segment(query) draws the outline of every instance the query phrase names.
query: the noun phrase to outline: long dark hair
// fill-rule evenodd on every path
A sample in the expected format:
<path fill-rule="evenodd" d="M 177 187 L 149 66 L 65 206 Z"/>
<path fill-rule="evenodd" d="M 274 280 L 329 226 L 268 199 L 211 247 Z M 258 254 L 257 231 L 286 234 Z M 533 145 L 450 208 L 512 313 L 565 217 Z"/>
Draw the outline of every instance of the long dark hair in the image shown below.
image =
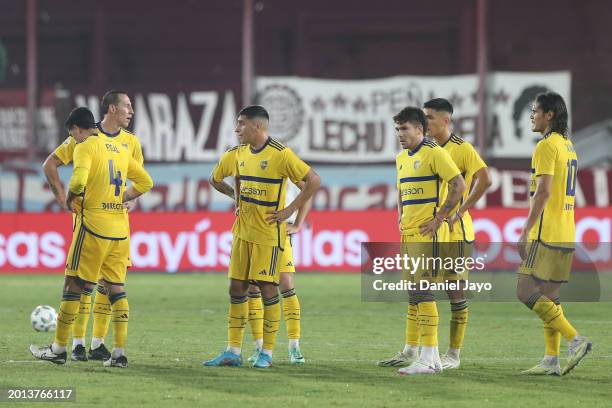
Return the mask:
<path fill-rule="evenodd" d="M 550 130 L 565 136 L 569 136 L 568 121 L 568 113 L 566 105 L 563 98 L 558 93 L 548 91 L 550 92 L 541 93 L 536 96 L 535 102 L 537 107 L 541 108 L 544 113 L 549 112 L 553 112 L 554 116 L 550 126 Z"/>

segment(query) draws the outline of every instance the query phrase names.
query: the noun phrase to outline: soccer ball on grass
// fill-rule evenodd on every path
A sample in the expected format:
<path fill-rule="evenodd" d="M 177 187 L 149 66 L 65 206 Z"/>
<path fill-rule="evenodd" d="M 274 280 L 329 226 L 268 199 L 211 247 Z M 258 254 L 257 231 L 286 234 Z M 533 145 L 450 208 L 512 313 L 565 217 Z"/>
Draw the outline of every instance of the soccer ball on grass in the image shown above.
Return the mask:
<path fill-rule="evenodd" d="M 54 308 L 50 306 L 46 305 L 39 305 L 32 311 L 31 316 L 31 323 L 34 330 L 40 332 L 44 332 L 55 331 L 57 323 L 57 314 Z"/>

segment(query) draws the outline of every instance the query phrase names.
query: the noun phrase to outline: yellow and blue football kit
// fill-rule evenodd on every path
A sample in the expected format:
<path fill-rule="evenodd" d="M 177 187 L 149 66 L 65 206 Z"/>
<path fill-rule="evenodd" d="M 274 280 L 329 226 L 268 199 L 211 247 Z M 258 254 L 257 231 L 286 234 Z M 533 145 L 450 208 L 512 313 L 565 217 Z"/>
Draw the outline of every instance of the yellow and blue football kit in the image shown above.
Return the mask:
<path fill-rule="evenodd" d="M 94 317 L 92 333 L 94 338 L 102 338 L 106 337 L 110 321 L 111 311 L 110 301 L 105 290 L 102 286 L 97 286 L 97 293 L 93 305 Z M 122 128 L 117 133 L 109 133 L 104 131 L 100 123 L 96 124 L 98 131 L 98 137 L 116 142 L 127 148 L 130 155 L 140 164 L 144 165 L 144 159 L 140 142 L 136 135 Z M 74 323 L 73 332 L 75 338 L 85 338 L 90 313 L 92 308 L 92 291 L 85 288 L 81 295 L 79 313 L 78 317 Z M 73 161 L 73 155 L 76 143 L 70 135 L 61 145 L 57 147 L 53 153 L 65 166 Z M 131 259 L 132 258 L 128 257 L 127 263 L 123 262 L 117 263 L 117 265 L 124 265 L 128 268 L 132 266 Z M 129 249 L 130 246 L 130 239 L 128 235 L 126 244 Z M 128 214 L 125 210 L 125 216 L 128 220 Z"/>
<path fill-rule="evenodd" d="M 431 220 L 436 214 L 443 201 L 443 182 L 447 182 L 461 173 L 448 153 L 434 142 L 424 139 L 413 151 L 403 150 L 396 158 L 397 182 L 401 207 L 400 228 L 402 246 L 410 252 L 412 256 L 431 258 L 440 256 L 438 242 L 449 242 L 449 231 L 447 223 L 443 223 L 433 237 L 422 235 L 419 230 L 420 226 Z M 439 270 L 431 263 L 429 267 L 425 267 L 411 273 L 412 279 L 429 278 L 440 278 Z"/>
<path fill-rule="evenodd" d="M 420 280 L 439 282 L 443 276 L 439 263 L 440 256 L 438 242 L 448 242 L 450 234 L 447 223 L 442 223 L 438 231 L 431 237 L 422 235 L 419 230 L 420 226 L 431 220 L 436 214 L 442 202 L 442 182 L 448 182 L 461 173 L 448 153 L 434 142 L 425 139 L 412 151 L 404 150 L 396 156 L 397 184 L 401 211 L 400 218 L 400 228 L 403 253 L 413 258 L 421 258 L 422 262 L 414 270 L 404 271 L 404 278 L 420 286 Z M 430 295 L 414 297 L 411 295 L 406 318 L 406 345 L 436 347 L 438 342 L 437 330 L 439 319 L 436 303 Z"/>
<path fill-rule="evenodd" d="M 69 187 L 70 191 L 74 194 L 82 195 L 82 208 L 75 221 L 73 239 L 67 259 L 66 274 L 70 276 L 77 276 L 86 282 L 95 283 L 99 276 L 112 283 L 123 283 L 129 254 L 129 245 L 127 240 L 129 233 L 129 226 L 122 202 L 127 178 L 132 180 L 135 189 L 143 193 L 152 188 L 152 180 L 140 163 L 134 160 L 127 148 L 120 143 L 96 136 L 91 136 L 83 142 L 76 144 L 73 155 L 74 168 Z"/>
<path fill-rule="evenodd" d="M 108 133 L 104 131 L 99 123 L 97 123 L 98 135 L 99 138 L 110 140 L 123 146 L 127 149 L 131 157 L 133 157 L 140 165 L 144 165 L 144 160 L 141 143 L 136 135 L 122 128 L 117 133 Z M 70 135 L 65 141 L 54 150 L 53 154 L 65 165 L 67 165 L 73 161 L 73 155 L 76 144 L 75 140 Z M 128 262 L 127 266 L 131 267 L 131 261 L 128 257 Z M 126 218 L 129 216 L 126 209 L 125 214 Z M 128 247 L 129 245 L 129 235 L 128 237 Z"/>
<path fill-rule="evenodd" d="M 530 191 L 531 197 L 535 193 L 537 177 L 544 175 L 552 176 L 551 192 L 541 215 L 529 233 L 528 257 L 520 265 L 519 273 L 531 275 L 540 280 L 556 282 L 568 282 L 570 274 L 575 236 L 574 210 L 578 159 L 570 138 L 554 132 L 549 134 L 537 143 L 532 159 Z"/>
<path fill-rule="evenodd" d="M 280 271 L 279 264 L 287 243 L 286 223 L 270 223 L 265 220 L 269 215 L 265 212 L 278 210 L 285 207 L 285 193 L 288 178 L 295 184 L 303 179 L 311 168 L 294 154 L 293 151 L 270 137 L 262 148 L 254 151 L 249 145 L 240 145 L 228 150 L 222 157 L 211 175 L 215 181 L 220 181 L 227 177 L 235 177 L 239 178 L 238 204 L 239 212 L 232 229 L 233 235 L 232 251 L 230 259 L 229 275 L 232 279 L 262 281 L 278 283 Z"/>

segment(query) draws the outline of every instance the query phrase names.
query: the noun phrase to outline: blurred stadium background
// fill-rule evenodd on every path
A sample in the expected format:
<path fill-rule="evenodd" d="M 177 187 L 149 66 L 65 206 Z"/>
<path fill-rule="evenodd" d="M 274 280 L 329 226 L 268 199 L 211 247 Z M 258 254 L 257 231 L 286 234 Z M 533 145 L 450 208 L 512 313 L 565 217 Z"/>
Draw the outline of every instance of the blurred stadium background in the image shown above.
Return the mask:
<path fill-rule="evenodd" d="M 431 97 L 446 97 L 455 104 L 454 129 L 476 145 L 492 168 L 493 184 L 475 212 L 480 240 L 514 241 L 527 207 L 529 159 L 537 137 L 529 131 L 529 106 L 534 94 L 548 88 L 561 93 L 570 104 L 572 131 L 580 159 L 576 200 L 580 235 L 591 234 L 595 241 L 610 242 L 611 136 L 612 77 L 606 73 L 612 63 L 605 1 L 471 1 L 314 1 L 248 0 L 163 2 L 132 0 L 117 6 L 98 1 L 4 0 L 0 6 L 0 272 L 61 272 L 69 241 L 68 216 L 60 213 L 40 169 L 43 158 L 67 136 L 61 125 L 72 107 L 86 104 L 99 116 L 99 99 L 105 91 L 117 87 L 128 91 L 136 112 L 131 128 L 142 141 L 147 167 L 156 181 L 155 191 L 144 197 L 132 219 L 134 271 L 225 270 L 228 258 L 231 203 L 213 190 L 206 180 L 220 153 L 236 142 L 233 133 L 235 113 L 251 101 L 264 104 L 272 113 L 272 135 L 294 149 L 320 172 L 324 184 L 315 197 L 309 228 L 299 234 L 296 257 L 300 270 L 350 271 L 359 268 L 359 241 L 396 240 L 393 159 L 398 148 L 390 117 L 405 105 L 420 105 Z M 61 178 L 68 180 L 70 168 L 62 168 Z"/>

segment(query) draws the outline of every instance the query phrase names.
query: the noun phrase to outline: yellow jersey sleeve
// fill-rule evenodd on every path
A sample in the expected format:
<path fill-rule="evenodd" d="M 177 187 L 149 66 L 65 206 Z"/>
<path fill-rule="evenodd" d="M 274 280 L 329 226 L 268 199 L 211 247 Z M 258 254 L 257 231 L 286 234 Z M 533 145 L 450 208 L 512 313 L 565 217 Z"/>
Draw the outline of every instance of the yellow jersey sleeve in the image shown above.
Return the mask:
<path fill-rule="evenodd" d="M 151 177 L 141 164 L 133 157 L 131 157 L 128 166 L 128 171 L 127 178 L 132 181 L 134 188 L 141 193 L 145 193 L 150 190 L 153 186 L 153 181 Z"/>
<path fill-rule="evenodd" d="M 215 182 L 220 182 L 226 177 L 237 176 L 238 174 L 236 167 L 237 163 L 236 158 L 237 146 L 225 152 L 213 170 L 212 177 Z"/>
<path fill-rule="evenodd" d="M 62 162 L 65 165 L 69 164 L 73 159 L 73 154 L 75 149 L 76 143 L 74 139 L 70 135 L 65 141 L 54 150 L 53 154 L 59 158 Z"/>
<path fill-rule="evenodd" d="M 91 148 L 92 144 L 88 143 L 81 143 L 75 146 L 73 157 L 73 172 L 69 184 L 69 190 L 75 194 L 81 194 L 86 186 L 91 166 L 93 153 Z"/>
<path fill-rule="evenodd" d="M 304 178 L 310 170 L 310 166 L 309 166 L 302 160 L 289 148 L 286 148 L 282 151 L 284 159 L 284 163 L 283 176 L 288 177 L 295 185 L 304 179 Z"/>
<path fill-rule="evenodd" d="M 448 153 L 444 149 L 437 147 L 431 150 L 432 155 L 432 159 L 431 163 L 432 169 L 433 174 L 438 174 L 444 181 L 448 182 L 456 176 L 461 174 L 461 172 Z"/>
<path fill-rule="evenodd" d="M 557 157 L 555 146 L 547 140 L 541 140 L 537 145 L 534 154 L 533 160 L 534 164 L 535 176 L 546 175 L 554 175 L 555 173 L 556 155 Z"/>
<path fill-rule="evenodd" d="M 141 144 L 138 138 L 134 136 L 134 146 L 133 157 L 141 166 L 144 165 L 144 158 Z"/>
<path fill-rule="evenodd" d="M 462 162 L 460 168 L 464 173 L 472 175 L 481 169 L 487 167 L 486 163 L 482 159 L 479 154 L 473 146 L 469 143 L 462 143 L 461 147 L 462 149 Z"/>

